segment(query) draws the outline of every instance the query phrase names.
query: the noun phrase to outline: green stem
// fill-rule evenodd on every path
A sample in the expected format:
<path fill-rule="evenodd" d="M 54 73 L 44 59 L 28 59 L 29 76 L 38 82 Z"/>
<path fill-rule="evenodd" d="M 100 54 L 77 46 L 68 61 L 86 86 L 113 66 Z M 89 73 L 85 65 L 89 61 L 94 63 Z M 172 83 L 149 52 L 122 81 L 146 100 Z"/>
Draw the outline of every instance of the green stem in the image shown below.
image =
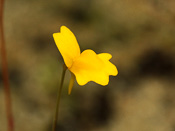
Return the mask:
<path fill-rule="evenodd" d="M 56 107 L 55 114 L 54 118 L 52 131 L 55 131 L 56 129 L 57 121 L 59 113 L 59 108 L 61 93 L 62 89 L 65 76 L 65 75 L 67 68 L 64 64 L 63 69 L 62 76 L 61 80 L 60 87 L 58 90 L 57 101 Z"/>
<path fill-rule="evenodd" d="M 14 124 L 12 110 L 11 100 L 10 89 L 9 81 L 8 72 L 8 67 L 6 55 L 5 42 L 4 34 L 3 25 L 3 14 L 4 0 L 0 0 L 0 49 L 2 61 L 2 74 L 4 87 L 5 99 L 6 106 L 6 110 L 8 125 L 8 131 L 14 131 Z"/>

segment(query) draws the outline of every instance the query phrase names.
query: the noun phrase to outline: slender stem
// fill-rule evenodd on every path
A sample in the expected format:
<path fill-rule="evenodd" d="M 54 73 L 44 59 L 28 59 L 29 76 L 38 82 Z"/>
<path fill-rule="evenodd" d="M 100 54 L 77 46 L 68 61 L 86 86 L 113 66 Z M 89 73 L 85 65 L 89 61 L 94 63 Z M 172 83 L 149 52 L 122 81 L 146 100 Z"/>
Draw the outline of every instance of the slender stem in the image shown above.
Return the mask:
<path fill-rule="evenodd" d="M 3 14 L 4 0 L 0 0 L 0 47 L 2 63 L 2 72 L 4 88 L 5 96 L 6 109 L 8 124 L 8 131 L 14 131 L 14 127 L 13 116 L 11 106 L 11 100 L 10 89 L 8 75 L 8 67 L 6 55 L 5 42 L 4 34 L 3 29 Z"/>
<path fill-rule="evenodd" d="M 55 131 L 56 129 L 57 121 L 59 114 L 59 106 L 61 94 L 62 89 L 65 76 L 65 75 L 67 68 L 64 64 L 63 69 L 62 76 L 61 80 L 60 87 L 58 90 L 57 101 L 56 107 L 55 114 L 54 118 L 52 131 Z"/>

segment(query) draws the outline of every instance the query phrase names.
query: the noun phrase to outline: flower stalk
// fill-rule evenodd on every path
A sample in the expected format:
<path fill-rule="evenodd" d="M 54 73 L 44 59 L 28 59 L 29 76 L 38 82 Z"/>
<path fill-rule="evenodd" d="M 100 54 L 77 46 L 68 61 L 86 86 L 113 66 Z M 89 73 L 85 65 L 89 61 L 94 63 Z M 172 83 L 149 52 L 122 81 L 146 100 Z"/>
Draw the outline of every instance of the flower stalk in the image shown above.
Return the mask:
<path fill-rule="evenodd" d="M 61 83 L 58 93 L 57 103 L 55 116 L 53 126 L 53 130 L 51 131 L 55 131 L 58 117 L 58 114 L 59 104 L 61 92 L 63 85 L 64 78 L 66 70 L 67 68 L 71 73 L 71 79 L 69 84 L 68 93 L 70 96 L 74 83 L 75 79 L 76 79 L 78 84 L 82 86 L 89 82 L 89 81 L 93 81 L 104 86 L 108 84 L 109 82 L 109 75 L 117 76 L 118 72 L 116 66 L 109 61 L 112 57 L 112 55 L 108 53 L 103 53 L 97 54 L 92 50 L 88 49 L 84 51 L 81 54 L 80 48 L 76 39 L 75 35 L 65 26 L 61 26 L 60 32 L 56 33 L 53 34 L 53 37 L 57 46 L 57 47 L 61 54 L 63 58 L 65 63 L 62 76 Z"/>
<path fill-rule="evenodd" d="M 6 106 L 6 110 L 8 125 L 8 131 L 14 131 L 14 124 L 13 120 L 12 107 L 11 102 L 10 87 L 9 82 L 8 71 L 8 67 L 6 55 L 5 42 L 4 34 L 3 25 L 3 14 L 4 0 L 0 0 L 0 50 L 1 54 L 2 68 L 2 74 L 4 87 L 5 99 Z"/>
<path fill-rule="evenodd" d="M 53 126 L 52 131 L 55 131 L 56 129 L 57 122 L 59 114 L 59 107 L 61 94 L 63 86 L 64 78 L 65 78 L 65 74 L 67 69 L 66 65 L 63 65 L 63 69 L 62 76 L 61 80 L 60 87 L 58 90 L 58 92 L 56 106 L 55 114 L 53 122 Z"/>

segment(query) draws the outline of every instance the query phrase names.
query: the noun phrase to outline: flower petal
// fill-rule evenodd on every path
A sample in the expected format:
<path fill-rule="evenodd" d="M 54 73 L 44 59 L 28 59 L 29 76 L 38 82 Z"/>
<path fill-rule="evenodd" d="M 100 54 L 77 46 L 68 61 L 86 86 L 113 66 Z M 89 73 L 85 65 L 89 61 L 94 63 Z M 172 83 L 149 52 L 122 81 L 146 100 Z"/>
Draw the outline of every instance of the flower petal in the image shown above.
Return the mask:
<path fill-rule="evenodd" d="M 75 74 L 76 78 L 77 81 L 79 85 L 85 85 L 87 82 L 92 81 L 93 81 L 99 84 L 103 85 L 107 85 L 109 81 L 109 75 L 117 75 L 117 70 L 115 66 L 107 60 L 111 58 L 111 55 L 107 53 L 103 53 L 98 55 L 92 50 L 85 50 L 85 51 L 81 53 L 80 57 L 77 58 L 74 62 L 71 68 L 69 68 L 70 71 Z"/>
<path fill-rule="evenodd" d="M 68 68 L 72 66 L 73 61 L 78 57 L 80 56 L 80 49 L 77 41 L 76 38 L 72 32 L 65 26 L 61 26 L 60 33 L 54 33 L 53 36 L 58 49 L 59 49 L 60 52 L 63 58 L 65 63 Z"/>
<path fill-rule="evenodd" d="M 107 74 L 115 76 L 118 74 L 118 70 L 117 70 L 116 66 L 109 61 L 112 57 L 112 55 L 108 53 L 102 53 L 97 55 L 102 59 L 105 64 L 104 66 L 104 70 L 105 70 Z"/>

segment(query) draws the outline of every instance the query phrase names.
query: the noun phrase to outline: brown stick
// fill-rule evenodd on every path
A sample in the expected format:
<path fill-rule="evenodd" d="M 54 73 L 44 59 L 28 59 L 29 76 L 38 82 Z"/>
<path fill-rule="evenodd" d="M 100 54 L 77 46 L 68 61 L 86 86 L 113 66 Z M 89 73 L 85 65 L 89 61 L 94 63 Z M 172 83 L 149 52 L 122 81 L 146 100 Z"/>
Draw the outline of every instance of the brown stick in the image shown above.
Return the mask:
<path fill-rule="evenodd" d="M 2 65 L 2 73 L 4 88 L 5 97 L 6 109 L 8 124 L 8 131 L 14 131 L 14 127 L 13 118 L 11 106 L 11 100 L 10 89 L 8 75 L 8 66 L 6 56 L 5 41 L 3 27 L 3 14 L 4 0 L 0 0 L 0 49 L 1 53 Z"/>

